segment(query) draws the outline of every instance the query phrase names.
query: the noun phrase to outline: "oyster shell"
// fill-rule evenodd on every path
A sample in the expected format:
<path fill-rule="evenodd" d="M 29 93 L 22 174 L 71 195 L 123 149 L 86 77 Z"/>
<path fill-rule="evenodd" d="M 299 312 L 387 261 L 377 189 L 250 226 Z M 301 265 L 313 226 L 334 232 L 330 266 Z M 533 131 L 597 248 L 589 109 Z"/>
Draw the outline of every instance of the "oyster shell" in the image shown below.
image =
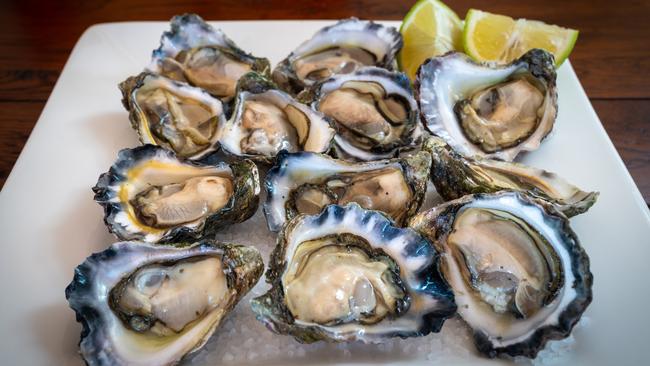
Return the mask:
<path fill-rule="evenodd" d="M 503 191 L 498 193 L 470 195 L 448 202 L 416 216 L 410 221 L 410 225 L 432 241 L 441 253 L 441 272 L 453 290 L 459 314 L 474 331 L 474 340 L 478 350 L 490 357 L 501 355 L 535 357 L 548 341 L 567 337 L 591 301 L 593 277 L 589 269 L 589 259 L 570 227 L 568 219 L 550 204 L 533 198 L 524 193 Z"/>
<path fill-rule="evenodd" d="M 418 119 L 418 109 L 408 78 L 405 74 L 374 67 L 365 67 L 349 74 L 336 75 L 316 85 L 311 89 L 301 94 L 299 98 L 311 104 L 312 108 L 323 113 L 334 121 L 338 131 L 334 139 L 335 143 L 334 150 L 336 157 L 353 160 L 374 160 L 395 157 L 401 149 L 412 147 L 419 143 L 422 133 Z"/>
<path fill-rule="evenodd" d="M 541 169 L 531 167 L 521 164 L 477 157 L 473 158 L 466 158 L 457 153 L 438 137 L 429 137 L 423 144 L 423 149 L 429 152 L 432 156 L 431 177 L 438 193 L 446 200 L 456 199 L 468 194 L 477 193 L 492 193 L 503 190 L 524 191 L 531 195 L 553 203 L 561 212 L 570 217 L 586 212 L 597 200 L 599 193 L 583 191 L 555 174 Z"/>
<path fill-rule="evenodd" d="M 508 65 L 502 66 L 491 63 L 476 63 L 464 54 L 453 52 L 426 60 L 418 70 L 415 85 L 422 121 L 432 133 L 442 138 L 457 151 L 466 156 L 477 155 L 511 161 L 521 152 L 535 150 L 552 129 L 557 115 L 557 99 L 556 76 L 553 55 L 543 50 L 533 49 Z"/>
<path fill-rule="evenodd" d="M 310 153 L 280 154 L 275 165 L 267 174 L 265 183 L 267 194 L 264 210 L 270 231 L 279 231 L 285 222 L 300 214 L 318 214 L 326 205 L 333 204 L 345 205 L 350 202 L 356 202 L 364 208 L 382 211 L 401 226 L 420 208 L 424 199 L 431 161 L 427 153 L 422 152 L 409 157 L 360 163 L 352 163 L 339 160 L 320 154 Z"/>
<path fill-rule="evenodd" d="M 307 88 L 336 74 L 344 74 L 353 72 L 364 66 L 375 66 L 393 70 L 395 66 L 395 56 L 403 46 L 402 37 L 395 27 L 386 27 L 371 21 L 365 21 L 354 18 L 341 20 L 335 24 L 321 29 L 310 39 L 304 42 L 285 59 L 279 63 L 273 71 L 273 80 L 285 90 L 295 95 Z"/>
<path fill-rule="evenodd" d="M 83 326 L 80 343 L 80 352 L 87 365 L 174 365 L 187 355 L 200 349 L 219 326 L 223 319 L 258 281 L 264 268 L 261 256 L 255 248 L 210 241 L 203 241 L 193 244 L 153 245 L 140 242 L 122 242 L 114 244 L 103 252 L 93 254 L 75 269 L 74 278 L 65 291 L 70 306 L 76 313 L 77 319 Z"/>
<path fill-rule="evenodd" d="M 221 101 L 211 96 L 203 90 L 159 75 L 144 72 L 136 76 L 130 77 L 118 85 L 123 95 L 122 103 L 129 113 L 129 117 L 133 129 L 137 131 L 140 141 L 144 144 L 158 145 L 173 151 L 183 158 L 199 159 L 215 151 L 215 144 L 218 138 L 218 128 L 225 122 L 224 109 Z"/>
<path fill-rule="evenodd" d="M 152 243 L 174 242 L 196 239 L 210 235 L 223 227 L 247 220 L 257 209 L 260 189 L 257 167 L 251 160 L 245 160 L 228 164 L 222 162 L 212 165 L 205 165 L 179 159 L 170 151 L 151 145 L 121 150 L 116 161 L 109 171 L 100 176 L 94 189 L 95 200 L 104 207 L 104 220 L 109 230 L 121 240 L 139 240 Z"/>
<path fill-rule="evenodd" d="M 184 81 L 206 90 L 211 94 L 225 101 L 229 100 L 234 96 L 237 81 L 242 76 L 250 71 L 254 71 L 266 74 L 270 74 L 270 62 L 265 58 L 257 58 L 243 51 L 219 29 L 214 29 L 196 14 L 185 14 L 171 18 L 171 30 L 163 33 L 159 48 L 153 51 L 152 60 L 149 70 L 176 80 Z"/>
<path fill-rule="evenodd" d="M 407 337 L 420 336 L 439 331 L 445 319 L 455 312 L 455 304 L 446 284 L 439 276 L 436 250 L 413 230 L 395 227 L 389 219 L 379 212 L 364 210 L 354 202 L 345 206 L 331 205 L 315 216 L 299 215 L 286 224 L 279 236 L 277 245 L 272 254 L 266 277 L 272 287 L 266 294 L 252 300 L 251 305 L 259 320 L 273 332 L 292 335 L 298 342 L 309 343 L 321 340 L 341 342 L 359 340 L 365 342 L 377 342 L 386 337 Z"/>
<path fill-rule="evenodd" d="M 231 117 L 219 132 L 219 141 L 223 150 L 229 154 L 251 158 L 256 160 L 271 161 L 282 149 L 290 152 L 305 151 L 323 153 L 329 151 L 335 132 L 328 120 L 320 113 L 297 101 L 288 94 L 278 89 L 276 85 L 258 73 L 249 73 L 239 80 L 234 110 Z"/>

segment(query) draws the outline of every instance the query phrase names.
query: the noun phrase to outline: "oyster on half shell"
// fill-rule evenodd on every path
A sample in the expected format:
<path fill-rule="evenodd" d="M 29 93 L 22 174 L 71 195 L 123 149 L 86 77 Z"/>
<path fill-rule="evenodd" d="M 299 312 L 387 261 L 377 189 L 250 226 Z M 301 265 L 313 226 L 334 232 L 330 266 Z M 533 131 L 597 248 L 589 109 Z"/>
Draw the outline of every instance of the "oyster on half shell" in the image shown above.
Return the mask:
<path fill-rule="evenodd" d="M 74 278 L 65 291 L 67 300 L 83 327 L 79 346 L 81 355 L 87 364 L 95 366 L 124 365 L 174 365 L 187 355 L 200 349 L 220 325 L 223 319 L 246 293 L 256 284 L 262 274 L 264 266 L 261 256 L 255 248 L 209 241 L 190 244 L 154 245 L 141 242 L 122 242 L 114 244 L 103 252 L 93 254 L 75 269 Z"/>
<path fill-rule="evenodd" d="M 235 94 L 236 84 L 239 78 L 250 71 L 254 71 L 266 74 L 270 74 L 270 65 L 268 59 L 255 57 L 243 51 L 219 29 L 214 29 L 196 14 L 186 14 L 172 17 L 170 30 L 162 34 L 159 48 L 153 51 L 152 60 L 149 70 L 176 80 L 187 82 L 203 89 L 215 96 L 225 101 L 229 101 Z"/>
<path fill-rule="evenodd" d="M 446 200 L 456 199 L 468 194 L 479 193 L 492 193 L 504 190 L 522 191 L 536 197 L 553 203 L 561 212 L 570 217 L 586 212 L 597 200 L 599 193 L 583 191 L 557 175 L 548 171 L 516 163 L 478 157 L 472 158 L 466 158 L 457 153 L 439 137 L 428 137 L 423 144 L 423 150 L 427 151 L 432 155 L 431 178 L 438 193 Z"/>
<path fill-rule="evenodd" d="M 335 132 L 327 118 L 321 113 L 311 109 L 277 87 L 274 83 L 257 73 L 248 73 L 239 80 L 234 108 L 231 118 L 225 123 L 219 132 L 219 143 L 225 152 L 236 156 L 249 158 L 259 161 L 271 162 L 282 149 L 291 152 L 304 151 L 324 153 L 330 149 Z"/>
<path fill-rule="evenodd" d="M 557 115 L 557 98 L 556 75 L 553 55 L 543 50 L 533 49 L 506 66 L 489 63 L 476 63 L 463 53 L 451 52 L 442 56 L 428 59 L 418 69 L 415 85 L 422 121 L 433 134 L 442 138 L 457 151 L 466 156 L 478 155 L 512 161 L 520 152 L 535 150 L 552 129 Z"/>
<path fill-rule="evenodd" d="M 279 63 L 273 71 L 273 78 L 275 82 L 288 92 L 294 95 L 307 88 L 336 74 L 345 74 L 353 72 L 364 66 L 376 66 L 391 70 L 395 68 L 395 57 L 403 45 L 401 34 L 393 27 L 388 27 L 369 21 L 360 20 L 356 18 L 348 18 L 340 21 L 333 25 L 321 29 L 310 39 L 304 42 L 297 48 L 284 60 Z"/>
<path fill-rule="evenodd" d="M 338 342 L 347 341 L 379 342 L 386 337 L 416 337 L 439 331 L 445 319 L 455 312 L 454 301 L 445 282 L 441 280 L 438 270 L 438 255 L 431 244 L 413 230 L 395 227 L 389 219 L 379 212 L 364 210 L 354 202 L 346 206 L 330 205 L 317 215 L 300 215 L 285 224 L 271 257 L 266 277 L 272 288 L 265 294 L 252 300 L 251 305 L 258 319 L 273 332 L 290 335 L 300 342 L 309 343 L 321 340 Z"/>
<path fill-rule="evenodd" d="M 211 165 L 196 163 L 179 159 L 170 151 L 150 144 L 118 152 L 118 158 L 109 171 L 100 176 L 94 189 L 95 200 L 104 207 L 104 220 L 109 230 L 121 240 L 137 240 L 154 243 L 183 241 L 197 239 L 211 235 L 223 227 L 247 220 L 257 210 L 260 190 L 257 166 L 252 161 L 244 160 L 228 164 L 222 162 Z"/>
<path fill-rule="evenodd" d="M 501 355 L 535 357 L 549 340 L 566 338 L 592 300 L 592 275 L 589 268 L 589 259 L 571 228 L 568 219 L 547 202 L 535 199 L 524 193 L 503 191 L 498 193 L 469 195 L 443 204 L 413 217 L 409 225 L 420 232 L 431 241 L 441 253 L 441 269 L 443 276 L 452 288 L 458 308 L 458 313 L 474 332 L 474 340 L 478 350 L 490 357 Z"/>
<path fill-rule="evenodd" d="M 310 104 L 313 109 L 321 112 L 333 121 L 338 131 L 334 139 L 334 151 L 337 157 L 348 160 L 374 160 L 395 157 L 401 149 L 412 148 L 420 143 L 422 132 L 418 118 L 419 112 L 408 77 L 403 73 L 389 71 L 375 67 L 364 67 L 352 73 L 336 75 L 315 85 L 301 94 L 298 98 Z"/>
<path fill-rule="evenodd" d="M 137 131 L 140 141 L 144 144 L 158 145 L 175 152 L 179 157 L 194 159 L 199 159 L 215 151 L 219 128 L 225 121 L 223 104 L 202 89 L 158 75 L 144 72 L 136 76 L 130 77 L 118 85 L 123 95 L 122 103 L 129 113 L 129 117 L 133 129 Z"/>
<path fill-rule="evenodd" d="M 279 231 L 285 222 L 300 214 L 318 214 L 326 205 L 333 204 L 345 205 L 350 202 L 356 202 L 363 208 L 381 211 L 393 219 L 399 226 L 403 226 L 409 218 L 417 212 L 424 200 L 431 161 L 429 154 L 421 152 L 409 157 L 367 162 L 353 163 L 331 158 L 325 155 L 305 152 L 292 154 L 284 153 L 279 155 L 276 164 L 267 173 L 265 185 L 267 192 L 267 198 L 263 208 L 270 231 Z"/>

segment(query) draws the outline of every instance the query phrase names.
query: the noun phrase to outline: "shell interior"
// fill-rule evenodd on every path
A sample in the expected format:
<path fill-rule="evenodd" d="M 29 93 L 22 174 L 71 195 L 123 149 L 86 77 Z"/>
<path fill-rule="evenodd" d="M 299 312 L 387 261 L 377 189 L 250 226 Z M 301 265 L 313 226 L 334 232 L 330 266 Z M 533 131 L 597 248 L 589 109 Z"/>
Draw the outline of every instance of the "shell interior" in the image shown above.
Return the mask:
<path fill-rule="evenodd" d="M 171 19 L 171 30 L 162 34 L 160 47 L 153 52 L 153 57 L 149 70 L 177 80 L 184 81 L 204 89 L 217 97 L 229 100 L 234 96 L 237 80 L 249 71 L 255 71 L 267 74 L 271 71 L 268 59 L 255 57 L 243 51 L 219 29 L 214 29 L 196 14 L 184 14 Z"/>
<path fill-rule="evenodd" d="M 113 245 L 103 252 L 94 254 L 76 268 L 74 279 L 66 289 L 66 298 L 84 327 L 80 343 L 80 352 L 89 365 L 146 365 L 151 364 L 168 365 L 175 364 L 186 355 L 202 347 L 221 322 L 223 318 L 258 280 L 264 270 L 260 254 L 254 248 L 211 242 L 204 242 L 186 246 L 156 246 L 139 242 L 120 242 Z M 124 321 L 120 300 L 126 299 L 130 295 L 118 292 L 126 287 L 136 296 L 129 299 L 143 301 L 150 307 L 140 307 L 135 313 L 134 320 L 139 315 L 151 312 L 165 319 L 185 319 L 180 323 L 180 329 L 174 329 L 172 320 L 167 325 L 154 318 L 155 325 L 143 328 L 138 327 L 141 323 Z M 212 294 L 219 294 L 219 298 L 205 298 L 205 294 L 190 285 L 199 279 L 208 287 L 218 287 Z M 206 301 L 214 303 L 205 308 L 197 307 Z M 206 273 L 214 276 L 212 281 L 205 278 Z"/>
<path fill-rule="evenodd" d="M 522 151 L 531 151 L 538 148 L 542 140 L 551 131 L 557 115 L 557 100 L 556 77 L 553 56 L 544 50 L 533 49 L 511 63 L 503 66 L 490 63 L 476 63 L 461 53 L 451 52 L 443 56 L 431 58 L 423 63 L 418 70 L 415 87 L 418 99 L 422 121 L 433 134 L 442 138 L 457 151 L 466 156 L 485 156 L 510 161 Z"/>
<path fill-rule="evenodd" d="M 310 153 L 280 154 L 275 166 L 267 173 L 266 183 L 267 195 L 264 210 L 270 231 L 279 231 L 284 223 L 299 214 L 318 214 L 327 204 L 338 204 L 343 205 L 349 202 L 355 202 L 365 208 L 383 211 L 401 225 L 416 212 L 423 202 L 430 163 L 430 156 L 423 152 L 410 157 L 361 163 L 351 163 L 331 158 L 325 155 Z"/>
<path fill-rule="evenodd" d="M 349 18 L 319 30 L 312 38 L 304 42 L 299 46 L 273 70 L 273 79 L 284 89 L 292 93 L 296 94 L 305 88 L 336 74 L 344 74 L 353 72 L 364 66 L 377 66 L 392 70 L 395 66 L 395 56 L 402 46 L 402 37 L 394 27 L 386 27 L 371 21 L 365 21 L 354 18 Z"/>
<path fill-rule="evenodd" d="M 265 160 L 273 158 L 282 150 L 286 150 L 290 152 L 305 151 L 324 153 L 328 151 L 335 133 L 328 120 L 320 113 L 297 101 L 288 94 L 278 89 L 273 83 L 256 73 L 250 73 L 240 79 L 233 115 L 219 132 L 219 141 L 223 149 L 230 154 Z"/>
<path fill-rule="evenodd" d="M 313 108 L 322 112 L 333 120 L 339 130 L 334 139 L 337 157 L 355 160 L 373 160 L 394 157 L 400 149 L 412 147 L 420 142 L 421 131 L 418 121 L 418 108 L 411 89 L 408 77 L 404 74 L 373 67 L 364 67 L 351 74 L 337 75 L 314 86 L 312 90 L 304 93 L 301 97 L 310 102 Z"/>
<path fill-rule="evenodd" d="M 491 357 L 503 354 L 532 357 L 550 340 L 567 337 L 591 301 L 592 276 L 589 270 L 589 260 L 570 227 L 567 219 L 551 206 L 521 193 L 511 192 L 471 195 L 444 204 L 413 218 L 410 225 L 431 239 L 442 252 L 441 271 L 454 292 L 459 314 L 474 331 L 475 344 L 480 351 Z"/>
<path fill-rule="evenodd" d="M 140 140 L 143 144 L 152 144 L 162 146 L 175 152 L 181 157 L 193 159 L 198 159 L 214 151 L 219 129 L 225 121 L 223 104 L 218 99 L 214 98 L 202 89 L 158 75 L 145 72 L 129 78 L 120 84 L 123 96 L 123 104 L 128 111 L 132 126 L 138 133 Z"/>
<path fill-rule="evenodd" d="M 278 243 L 273 253 L 267 274 L 267 280 L 272 286 L 268 293 L 252 300 L 251 305 L 259 320 L 274 332 L 293 335 L 300 342 L 312 342 L 320 340 L 377 342 L 386 337 L 404 337 L 417 336 L 439 331 L 444 319 L 454 313 L 455 305 L 446 285 L 440 278 L 437 269 L 437 254 L 432 246 L 413 230 L 395 227 L 391 221 L 379 212 L 365 210 L 355 203 L 344 206 L 330 205 L 318 215 L 309 216 L 299 215 L 287 224 L 278 239 Z M 349 236 L 357 239 L 341 239 L 346 243 L 361 241 L 377 251 L 391 258 L 399 268 L 399 277 L 410 299 L 410 305 L 407 310 L 396 311 L 397 315 L 387 316 L 376 322 L 346 321 L 332 324 L 296 319 L 287 306 L 282 281 L 296 254 L 300 252 L 303 245 L 310 245 L 315 242 L 328 243 L 333 236 L 338 238 Z M 332 305 L 325 300 L 323 307 Z M 356 303 L 358 298 L 351 297 L 351 301 Z"/>
<path fill-rule="evenodd" d="M 259 191 L 259 180 L 256 166 L 250 161 L 237 162 L 230 165 L 222 162 L 214 165 L 204 165 L 180 160 L 171 152 L 152 145 L 145 145 L 137 148 L 121 150 L 118 159 L 109 172 L 102 175 L 93 189 L 95 193 L 95 200 L 105 207 L 105 221 L 110 231 L 123 240 L 142 240 L 148 242 L 165 242 L 201 237 L 217 230 L 224 225 L 245 220 L 253 214 L 257 207 Z"/>

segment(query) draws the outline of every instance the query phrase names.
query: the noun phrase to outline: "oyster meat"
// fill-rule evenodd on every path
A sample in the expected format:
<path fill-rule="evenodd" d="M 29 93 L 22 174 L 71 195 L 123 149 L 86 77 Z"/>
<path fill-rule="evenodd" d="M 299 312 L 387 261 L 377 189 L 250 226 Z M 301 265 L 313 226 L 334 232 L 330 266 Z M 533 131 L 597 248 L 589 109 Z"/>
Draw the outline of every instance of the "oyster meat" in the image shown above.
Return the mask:
<path fill-rule="evenodd" d="M 278 89 L 274 83 L 257 73 L 248 73 L 239 80 L 234 110 L 233 114 L 220 131 L 219 142 L 224 151 L 232 155 L 241 156 L 263 161 L 271 161 L 282 149 L 290 152 L 305 151 L 324 153 L 330 149 L 335 132 L 327 118 L 322 114 L 297 101 L 288 94 Z"/>
<path fill-rule="evenodd" d="M 395 56 L 403 46 L 402 37 L 395 27 L 386 27 L 371 21 L 365 21 L 353 18 L 343 20 L 319 30 L 312 38 L 304 42 L 285 59 L 279 63 L 273 71 L 273 80 L 289 93 L 296 94 L 305 89 L 336 74 L 345 74 L 353 72 L 364 66 L 376 66 L 391 70 L 395 68 Z"/>
<path fill-rule="evenodd" d="M 349 74 L 337 75 L 317 84 L 311 89 L 301 94 L 299 98 L 311 104 L 312 108 L 321 112 L 333 120 L 338 131 L 335 137 L 335 152 L 337 157 L 355 160 L 374 160 L 396 156 L 400 149 L 412 147 L 420 142 L 422 132 L 418 120 L 418 108 L 412 92 L 409 79 L 405 74 L 374 67 L 366 67 Z"/>
<path fill-rule="evenodd" d="M 279 231 L 285 222 L 300 214 L 318 214 L 326 205 L 333 204 L 345 205 L 350 202 L 355 202 L 365 209 L 379 210 L 391 217 L 399 226 L 405 225 L 407 219 L 414 215 L 422 204 L 425 194 L 431 160 L 429 154 L 422 152 L 409 157 L 358 163 L 352 163 L 339 160 L 320 154 L 302 152 L 293 154 L 284 153 L 280 154 L 274 167 L 267 172 L 266 183 L 267 197 L 263 208 L 270 231 Z"/>
<path fill-rule="evenodd" d="M 389 219 L 379 212 L 365 210 L 355 203 L 344 206 L 330 205 L 317 215 L 299 215 L 285 225 L 272 254 L 266 277 L 272 288 L 265 294 L 251 301 L 251 305 L 258 318 L 273 332 L 291 335 L 300 342 L 309 343 L 321 340 L 338 342 L 349 341 L 378 342 L 387 337 L 409 337 L 420 336 L 439 331 L 445 319 L 454 313 L 455 307 L 452 296 L 438 271 L 437 253 L 429 242 L 412 230 L 395 227 Z"/>
<path fill-rule="evenodd" d="M 251 71 L 270 74 L 270 65 L 268 59 L 255 57 L 243 51 L 219 29 L 214 29 L 196 14 L 185 14 L 171 19 L 171 30 L 164 33 L 161 38 L 160 47 L 153 52 L 153 57 L 149 69 L 153 72 L 200 87 L 216 97 L 228 102 L 234 95 L 238 78 Z"/>
<path fill-rule="evenodd" d="M 446 200 L 456 199 L 468 194 L 477 193 L 492 193 L 503 190 L 524 191 L 531 195 L 553 203 L 561 212 L 570 217 L 586 212 L 597 200 L 599 193 L 583 191 L 557 175 L 548 171 L 516 163 L 478 157 L 472 158 L 466 158 L 457 153 L 441 139 L 437 137 L 429 137 L 423 144 L 423 149 L 431 154 L 433 162 L 431 166 L 431 177 L 438 193 Z"/>
<path fill-rule="evenodd" d="M 256 284 L 262 274 L 264 266 L 261 256 L 255 248 L 210 241 L 204 241 L 192 244 L 154 245 L 141 242 L 117 242 L 104 251 L 92 255 L 76 268 L 74 278 L 65 291 L 67 300 L 83 327 L 80 344 L 80 352 L 87 365 L 174 365 L 187 355 L 200 349 L 242 297 Z"/>
<path fill-rule="evenodd" d="M 257 210 L 260 190 L 257 167 L 251 160 L 244 160 L 230 164 L 222 163 L 206 165 L 178 159 L 172 152 L 153 145 L 146 145 L 120 151 L 117 160 L 107 173 L 102 174 L 93 190 L 97 202 L 104 207 L 105 215 L 104 220 L 110 231 L 122 240 L 138 240 L 152 243 L 181 241 L 200 238 L 211 235 L 221 228 L 247 219 Z"/>
<path fill-rule="evenodd" d="M 557 98 L 556 75 L 553 55 L 543 50 L 533 49 L 508 65 L 502 66 L 491 63 L 478 64 L 462 53 L 453 52 L 426 60 L 418 70 L 415 85 L 422 121 L 432 133 L 442 138 L 457 151 L 466 156 L 478 155 L 512 161 L 520 152 L 535 150 L 552 129 L 557 115 Z"/>
<path fill-rule="evenodd" d="M 416 216 L 410 221 L 410 225 L 432 241 L 441 253 L 441 272 L 453 290 L 459 314 L 474 331 L 474 340 L 478 350 L 490 357 L 501 355 L 535 357 L 549 340 L 566 338 L 591 301 L 593 278 L 589 268 L 589 259 L 571 228 L 568 219 L 547 202 L 535 199 L 525 193 L 504 191 L 499 193 L 470 195 L 448 202 Z"/>
<path fill-rule="evenodd" d="M 123 95 L 122 103 L 129 113 L 132 128 L 137 131 L 140 141 L 144 144 L 158 145 L 173 151 L 179 156 L 184 158 L 197 159 L 201 158 L 215 150 L 215 144 L 218 138 L 218 129 L 225 121 L 223 105 L 220 101 L 199 88 L 193 87 L 185 83 L 175 81 L 160 75 L 145 72 L 128 79 L 118 85 Z"/>

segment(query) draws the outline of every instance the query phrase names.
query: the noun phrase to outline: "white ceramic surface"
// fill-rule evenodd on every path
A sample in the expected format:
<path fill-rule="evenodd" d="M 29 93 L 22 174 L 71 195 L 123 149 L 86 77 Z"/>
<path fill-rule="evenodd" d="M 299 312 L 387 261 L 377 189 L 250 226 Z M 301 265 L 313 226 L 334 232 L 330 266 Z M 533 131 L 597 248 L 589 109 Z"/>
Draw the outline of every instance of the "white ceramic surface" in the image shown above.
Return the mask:
<path fill-rule="evenodd" d="M 114 241 L 102 222 L 103 210 L 93 201 L 91 189 L 99 175 L 111 165 L 119 149 L 139 144 L 121 105 L 117 83 L 138 72 L 149 62 L 150 52 L 157 46 L 160 35 L 169 25 L 164 22 L 100 24 L 89 28 L 76 45 L 28 141 L 0 195 L 0 365 L 77 365 L 83 363 L 76 352 L 80 329 L 64 297 L 64 289 L 72 277 L 74 268 L 93 252 L 102 250 Z M 575 332 L 575 343 L 560 361 L 569 364 L 648 364 L 650 331 L 650 294 L 647 277 L 650 258 L 650 214 L 645 203 L 593 110 L 570 64 L 566 62 L 558 71 L 559 114 L 555 129 L 539 150 L 525 156 L 522 161 L 556 172 L 585 189 L 601 191 L 600 199 L 589 212 L 572 219 L 572 223 L 591 259 L 591 268 L 595 278 L 593 302 L 585 314 L 588 321 Z M 319 28 L 332 22 L 298 21 L 271 21 L 267 22 L 214 22 L 244 49 L 277 62 Z M 443 357 L 436 360 L 441 364 L 487 361 L 472 354 L 465 359 Z M 414 354 L 410 362 L 419 360 Z"/>

